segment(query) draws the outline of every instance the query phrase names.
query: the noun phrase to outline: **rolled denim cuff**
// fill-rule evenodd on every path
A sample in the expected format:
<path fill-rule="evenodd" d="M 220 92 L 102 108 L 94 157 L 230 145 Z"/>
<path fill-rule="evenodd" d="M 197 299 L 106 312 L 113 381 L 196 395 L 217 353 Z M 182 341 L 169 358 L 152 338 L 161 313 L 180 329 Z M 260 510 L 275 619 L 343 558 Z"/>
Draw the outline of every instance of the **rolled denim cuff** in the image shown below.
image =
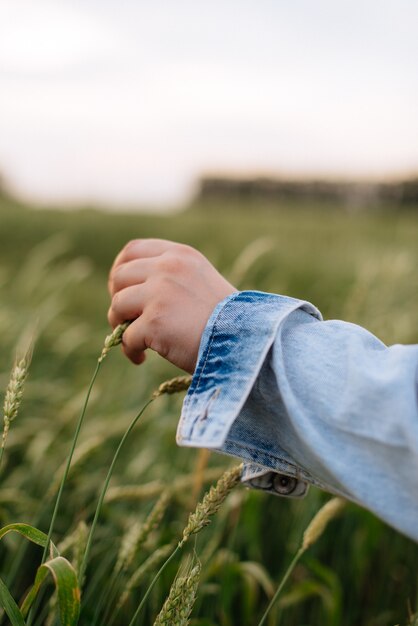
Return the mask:
<path fill-rule="evenodd" d="M 177 432 L 177 443 L 182 446 L 203 447 L 238 456 L 250 462 L 244 468 L 243 479 L 248 485 L 285 495 L 303 495 L 307 486 L 292 494 L 284 494 L 274 487 L 273 476 L 267 477 L 266 469 L 262 480 L 263 467 L 280 471 L 286 466 L 285 474 L 292 476 L 298 473 L 298 469 L 290 463 L 288 458 L 283 458 L 284 451 L 278 451 L 274 469 L 271 462 L 265 466 L 263 450 L 248 452 L 254 447 L 251 441 L 240 441 L 237 447 L 226 440 L 234 422 L 240 414 L 257 378 L 281 324 L 294 310 L 301 309 L 321 320 L 321 315 L 317 309 L 307 302 L 293 298 L 254 291 L 246 291 L 233 294 L 217 305 L 208 322 L 201 340 L 197 365 L 190 388 L 185 399 Z"/>
<path fill-rule="evenodd" d="M 198 446 L 212 448 L 221 448 L 225 442 L 229 431 L 250 393 L 276 335 L 278 328 L 289 315 L 297 309 L 302 309 L 321 320 L 320 312 L 309 303 L 293 298 L 254 291 L 245 291 L 232 294 L 217 305 L 210 318 L 202 336 L 197 365 L 192 382 L 185 399 L 177 432 L 177 444 L 184 446 Z"/>

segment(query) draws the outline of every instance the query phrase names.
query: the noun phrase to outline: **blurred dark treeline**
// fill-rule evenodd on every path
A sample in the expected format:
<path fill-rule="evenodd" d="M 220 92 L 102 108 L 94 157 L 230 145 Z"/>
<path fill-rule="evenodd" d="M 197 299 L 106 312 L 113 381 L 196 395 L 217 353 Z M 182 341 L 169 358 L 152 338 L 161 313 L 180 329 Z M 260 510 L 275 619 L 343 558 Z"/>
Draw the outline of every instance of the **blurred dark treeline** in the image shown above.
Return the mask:
<path fill-rule="evenodd" d="M 201 175 L 197 183 L 195 195 L 191 203 L 193 207 L 203 207 L 221 202 L 227 205 L 244 209 L 256 203 L 258 207 L 265 206 L 276 208 L 285 205 L 311 209 L 329 207 L 347 211 L 388 210 L 410 210 L 418 212 L 418 175 L 400 180 L 387 180 L 375 181 L 319 179 L 259 176 L 244 176 L 212 175 Z M 0 198 L 6 199 L 9 205 L 20 205 L 19 194 L 15 193 L 0 172 Z"/>
<path fill-rule="evenodd" d="M 226 199 L 242 203 L 249 201 L 262 201 L 272 203 L 279 203 L 293 201 L 303 204 L 305 202 L 331 204 L 345 209 L 392 208 L 404 208 L 418 210 L 418 176 L 402 180 L 377 182 L 341 180 L 276 178 L 264 176 L 232 177 L 220 175 L 208 175 L 201 178 L 199 182 L 196 202 Z"/>

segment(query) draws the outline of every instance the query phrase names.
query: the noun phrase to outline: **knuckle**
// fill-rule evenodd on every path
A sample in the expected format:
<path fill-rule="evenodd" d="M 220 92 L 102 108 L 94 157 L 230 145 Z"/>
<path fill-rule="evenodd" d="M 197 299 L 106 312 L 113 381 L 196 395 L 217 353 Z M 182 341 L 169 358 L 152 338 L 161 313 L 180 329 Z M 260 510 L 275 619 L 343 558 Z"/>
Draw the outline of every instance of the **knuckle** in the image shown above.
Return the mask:
<path fill-rule="evenodd" d="M 184 260 L 181 255 L 177 252 L 172 252 L 161 256 L 159 263 L 159 268 L 160 272 L 167 274 L 176 274 L 183 271 L 185 265 Z"/>
<path fill-rule="evenodd" d="M 176 291 L 176 278 L 174 272 L 169 271 L 163 273 L 154 280 L 154 291 L 152 299 L 152 307 L 157 311 L 162 311 L 169 308 Z"/>
<path fill-rule="evenodd" d="M 199 256 L 201 254 L 195 248 L 187 244 L 178 244 L 177 243 L 179 255 L 180 253 L 183 258 L 195 258 Z"/>
<path fill-rule="evenodd" d="M 157 271 L 161 274 L 162 273 L 169 272 L 170 270 L 170 256 L 166 254 L 159 256 L 156 262 Z"/>
<path fill-rule="evenodd" d="M 120 254 L 119 261 L 118 265 L 121 264 L 127 260 L 136 258 L 139 254 L 143 240 L 138 238 L 136 239 L 132 239 L 126 243 Z"/>

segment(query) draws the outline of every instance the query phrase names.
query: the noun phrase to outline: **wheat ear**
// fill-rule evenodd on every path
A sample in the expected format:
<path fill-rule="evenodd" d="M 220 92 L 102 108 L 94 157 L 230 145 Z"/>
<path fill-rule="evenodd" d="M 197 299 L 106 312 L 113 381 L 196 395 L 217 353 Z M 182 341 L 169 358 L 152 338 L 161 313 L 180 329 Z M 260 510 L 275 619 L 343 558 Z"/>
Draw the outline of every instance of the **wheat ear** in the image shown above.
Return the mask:
<path fill-rule="evenodd" d="M 101 353 L 100 357 L 98 359 L 99 363 L 101 363 L 107 355 L 111 348 L 119 345 L 122 341 L 123 334 L 130 324 L 131 322 L 127 321 L 117 326 L 116 327 L 111 334 L 108 335 L 105 339 L 104 346 Z"/>
<path fill-rule="evenodd" d="M 335 497 L 328 501 L 316 514 L 306 529 L 303 535 L 302 547 L 300 548 L 304 551 L 306 550 L 317 541 L 324 531 L 330 520 L 337 516 L 346 504 L 346 501 L 339 497 Z"/>
<path fill-rule="evenodd" d="M 109 489 L 106 495 L 106 502 L 125 500 L 146 500 L 158 496 L 164 488 L 164 484 L 162 480 L 155 480 L 151 482 L 141 485 L 117 487 L 113 487 Z M 172 495 L 180 494 L 193 487 L 195 480 L 195 476 L 189 474 L 177 477 L 169 488 Z M 203 474 L 203 482 L 206 483 L 216 480 L 223 474 L 224 467 L 213 467 L 205 470 Z"/>
<path fill-rule="evenodd" d="M 167 508 L 170 498 L 168 492 L 163 492 L 149 514 L 144 523 L 139 523 L 133 524 L 124 537 L 122 541 L 115 569 L 119 571 L 127 569 L 131 564 L 136 554 L 140 548 L 146 541 L 152 530 L 158 527 Z"/>
<path fill-rule="evenodd" d="M 188 375 L 183 376 L 178 376 L 164 382 L 160 384 L 158 388 L 153 392 L 153 399 L 165 394 L 174 394 L 179 392 L 186 391 L 189 387 L 192 380 L 192 376 Z"/>
<path fill-rule="evenodd" d="M 179 576 L 172 585 L 168 596 L 161 610 L 154 623 L 154 626 L 187 626 L 189 623 L 189 619 L 196 597 L 201 569 L 200 564 L 197 564 L 187 576 Z"/>
<path fill-rule="evenodd" d="M 242 469 L 242 464 L 225 472 L 220 478 L 215 486 L 211 488 L 204 496 L 202 501 L 198 503 L 194 512 L 189 517 L 188 522 L 183 531 L 183 536 L 179 544 L 181 548 L 191 535 L 197 533 L 210 523 L 210 519 L 218 510 L 232 489 L 237 485 L 240 480 Z"/>
<path fill-rule="evenodd" d="M 182 538 L 166 561 L 162 565 L 149 586 L 130 623 L 129 626 L 134 626 L 139 615 L 151 591 L 159 578 L 168 565 L 172 561 L 191 535 L 197 533 L 210 523 L 210 519 L 218 510 L 230 492 L 238 483 L 240 479 L 242 471 L 242 463 L 240 465 L 226 471 L 219 479 L 215 487 L 211 487 L 209 491 L 205 495 L 202 501 L 198 503 L 194 513 L 190 514 L 188 522 L 183 532 Z"/>
<path fill-rule="evenodd" d="M 0 464 L 2 458 L 7 438 L 10 428 L 11 422 L 16 419 L 23 395 L 23 390 L 32 356 L 32 348 L 31 346 L 24 356 L 16 364 L 12 369 L 11 376 L 5 394 L 3 409 L 3 430 L 0 451 Z"/>

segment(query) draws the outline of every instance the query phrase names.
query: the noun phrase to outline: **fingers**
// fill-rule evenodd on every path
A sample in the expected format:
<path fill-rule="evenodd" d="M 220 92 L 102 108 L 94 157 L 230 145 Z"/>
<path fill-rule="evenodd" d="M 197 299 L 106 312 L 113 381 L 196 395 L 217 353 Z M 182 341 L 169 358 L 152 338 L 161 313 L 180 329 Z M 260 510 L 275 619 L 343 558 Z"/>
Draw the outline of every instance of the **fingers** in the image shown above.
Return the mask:
<path fill-rule="evenodd" d="M 114 296 L 116 292 L 136 284 L 144 283 L 150 275 L 154 264 L 152 259 L 146 259 L 138 259 L 122 263 L 115 267 L 112 271 L 109 277 L 109 282 L 108 286 L 111 296 Z"/>
<path fill-rule="evenodd" d="M 158 256 L 178 245 L 175 243 L 170 241 L 158 239 L 135 239 L 126 244 L 125 246 L 117 256 L 113 264 L 112 271 L 117 266 L 135 259 L 144 258 L 149 258 Z"/>
<path fill-rule="evenodd" d="M 113 328 L 122 323 L 129 320 L 134 320 L 140 316 L 143 311 L 145 291 L 143 285 L 132 285 L 115 293 L 112 299 L 111 305 L 108 312 L 108 319 L 109 323 Z"/>
<path fill-rule="evenodd" d="M 143 363 L 146 359 L 146 354 L 147 353 L 143 352 L 140 353 L 136 351 L 132 353 L 126 348 L 122 344 L 122 349 L 127 358 L 129 358 L 132 363 L 136 365 L 139 365 Z"/>
<path fill-rule="evenodd" d="M 129 242 L 117 256 L 110 271 L 109 276 L 108 286 L 110 294 L 113 295 L 118 289 L 115 285 L 115 279 L 120 273 L 123 277 L 125 270 L 124 265 L 134 261 L 143 261 L 157 257 L 179 246 L 177 243 L 165 240 L 157 239 L 137 239 Z M 145 277 L 140 281 L 141 277 L 149 267 L 145 263 L 140 271 L 140 273 L 135 282 L 141 282 L 145 281 Z M 128 280 L 120 288 L 127 286 L 133 283 Z M 135 269 L 141 268 L 138 264 Z"/>
<path fill-rule="evenodd" d="M 137 318 L 127 329 L 124 333 L 122 342 L 123 346 L 123 350 L 125 354 L 133 363 L 139 365 L 146 359 L 145 351 L 147 348 L 143 331 L 143 324 L 141 318 Z"/>
<path fill-rule="evenodd" d="M 108 313 L 108 320 L 113 328 L 127 319 L 135 319 L 125 331 L 122 338 L 122 347 L 125 354 L 134 364 L 141 364 L 146 358 L 145 351 L 147 347 L 144 334 L 142 328 L 144 325 L 141 316 L 141 308 L 137 302 L 142 300 L 140 293 L 138 298 L 138 286 L 134 286 L 119 291 L 114 297 Z"/>

